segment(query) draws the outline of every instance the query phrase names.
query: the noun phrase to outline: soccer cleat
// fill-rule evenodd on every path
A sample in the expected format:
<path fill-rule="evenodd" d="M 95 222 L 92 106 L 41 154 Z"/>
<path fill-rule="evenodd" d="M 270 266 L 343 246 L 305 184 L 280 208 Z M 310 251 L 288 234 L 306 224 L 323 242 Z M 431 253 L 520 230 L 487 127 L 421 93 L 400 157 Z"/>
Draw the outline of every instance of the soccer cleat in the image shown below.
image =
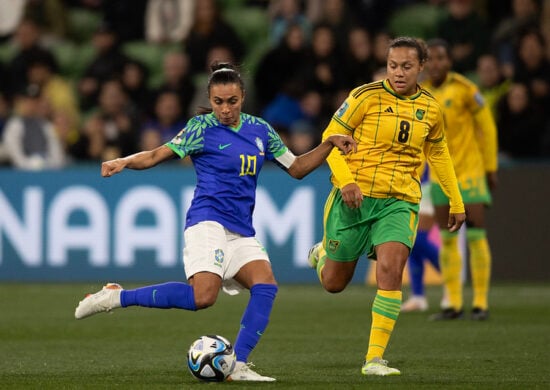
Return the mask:
<path fill-rule="evenodd" d="M 80 302 L 75 311 L 75 319 L 82 319 L 100 312 L 108 312 L 113 309 L 121 307 L 120 298 L 120 294 L 123 287 L 116 283 L 107 283 L 100 291 L 94 294 L 87 294 L 85 298 Z"/>
<path fill-rule="evenodd" d="M 401 308 L 401 312 L 409 312 L 418 311 L 423 312 L 427 310 L 428 308 L 428 303 L 426 297 L 422 296 L 412 296 L 406 301 L 402 304 Z"/>
<path fill-rule="evenodd" d="M 470 318 L 475 321 L 484 321 L 489 319 L 489 311 L 487 310 L 482 309 L 478 307 L 474 307 L 472 310 Z"/>
<path fill-rule="evenodd" d="M 463 310 L 458 310 L 458 311 L 452 308 L 448 308 L 441 311 L 430 316 L 429 319 L 431 321 L 441 321 L 450 320 L 461 319 L 465 316 Z"/>
<path fill-rule="evenodd" d="M 387 366 L 388 362 L 380 358 L 374 358 L 369 361 L 365 362 L 361 370 L 362 374 L 365 375 L 388 376 L 399 375 L 402 373 L 398 369 L 389 367 Z"/>
<path fill-rule="evenodd" d="M 266 382 L 272 382 L 277 380 L 271 377 L 263 376 L 257 373 L 250 368 L 254 366 L 252 363 L 246 363 L 237 361 L 234 369 L 232 373 L 227 377 L 226 381 L 243 381 Z"/>
<path fill-rule="evenodd" d="M 322 243 L 323 242 L 319 242 L 315 244 L 314 244 L 309 251 L 308 256 L 308 262 L 311 268 L 316 269 L 319 261 L 319 251 L 321 247 Z"/>

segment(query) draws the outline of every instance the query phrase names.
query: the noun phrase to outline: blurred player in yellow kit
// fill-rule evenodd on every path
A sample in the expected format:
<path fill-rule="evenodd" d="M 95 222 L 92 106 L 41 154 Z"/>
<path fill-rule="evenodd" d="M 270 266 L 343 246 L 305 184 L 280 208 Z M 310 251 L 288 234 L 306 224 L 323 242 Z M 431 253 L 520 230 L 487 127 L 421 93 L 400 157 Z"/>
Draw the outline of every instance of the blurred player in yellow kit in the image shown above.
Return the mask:
<path fill-rule="evenodd" d="M 485 209 L 491 202 L 491 191 L 496 186 L 497 160 L 497 132 L 494 120 L 489 108 L 484 102 L 481 94 L 475 84 L 461 75 L 451 71 L 452 64 L 448 45 L 443 39 L 428 40 L 428 60 L 426 66 L 428 78 L 422 85 L 439 101 L 444 113 L 446 126 L 446 138 L 466 211 L 466 238 L 469 254 L 473 293 L 473 299 L 471 315 L 472 320 L 485 320 L 489 317 L 488 304 L 491 265 L 491 254 L 486 235 Z M 442 246 L 440 252 L 440 266 L 450 306 L 431 316 L 431 320 L 450 320 L 464 317 L 462 289 L 462 260 L 458 243 L 458 234 L 446 231 L 446 216 L 448 212 L 448 199 L 441 190 L 441 179 L 436 171 L 432 169 L 432 198 L 438 223 L 441 229 Z"/>

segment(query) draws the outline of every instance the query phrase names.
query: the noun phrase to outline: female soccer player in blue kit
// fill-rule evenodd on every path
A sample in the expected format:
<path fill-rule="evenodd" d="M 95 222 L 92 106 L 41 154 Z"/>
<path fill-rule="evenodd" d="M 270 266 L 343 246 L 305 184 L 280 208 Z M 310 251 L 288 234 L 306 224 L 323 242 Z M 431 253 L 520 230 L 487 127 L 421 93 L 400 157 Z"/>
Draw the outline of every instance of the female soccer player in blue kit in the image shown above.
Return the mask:
<path fill-rule="evenodd" d="M 251 370 L 248 358 L 267 326 L 273 303 L 278 289 L 270 264 L 269 257 L 261 243 L 256 239 L 252 221 L 258 175 L 265 160 L 273 160 L 293 177 L 300 179 L 322 164 L 335 145 L 345 154 L 355 150 L 356 144 L 352 137 L 338 134 L 330 137 L 310 152 L 297 156 L 292 154 L 272 127 L 262 119 L 241 112 L 245 92 L 241 76 L 233 65 L 225 63 L 214 63 L 207 88 L 212 111 L 192 118 L 181 132 L 171 141 L 153 150 L 140 152 L 126 157 L 104 162 L 101 169 L 102 176 L 109 177 L 127 168 L 137 170 L 147 169 L 172 158 L 190 156 L 196 171 L 197 181 L 193 200 L 187 213 L 185 233 L 184 266 L 189 283 L 173 282 L 127 290 L 115 283 L 109 283 L 98 292 L 83 299 L 76 308 L 75 317 L 81 319 L 100 312 L 107 312 L 119 307 L 138 306 L 160 308 L 178 308 L 193 311 L 213 306 L 221 289 L 230 294 L 236 294 L 242 288 L 250 289 L 250 299 L 241 320 L 241 326 L 234 344 L 237 360 L 235 369 L 228 379 L 236 381 L 275 381 L 272 377 L 263 376 Z"/>

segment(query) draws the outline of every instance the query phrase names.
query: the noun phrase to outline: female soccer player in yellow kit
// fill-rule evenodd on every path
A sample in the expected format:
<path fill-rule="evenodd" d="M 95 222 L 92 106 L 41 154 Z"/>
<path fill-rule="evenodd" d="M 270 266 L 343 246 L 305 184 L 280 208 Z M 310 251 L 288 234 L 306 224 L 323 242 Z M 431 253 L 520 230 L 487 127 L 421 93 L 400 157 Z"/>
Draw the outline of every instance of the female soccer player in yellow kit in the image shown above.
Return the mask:
<path fill-rule="evenodd" d="M 365 253 L 377 262 L 376 278 L 378 290 L 372 306 L 372 322 L 368 349 L 362 371 L 363 375 L 400 375 L 399 369 L 388 367 L 383 355 L 399 313 L 402 299 L 402 273 L 415 239 L 421 193 L 418 169 L 425 155 L 440 179 L 441 185 L 451 202 L 447 225 L 450 231 L 457 231 L 465 219 L 464 208 L 446 143 L 442 111 L 435 99 L 416 83 L 427 57 L 425 45 L 414 38 L 402 37 L 391 41 L 387 57 L 387 79 L 360 86 L 353 90 L 333 117 L 323 135 L 324 139 L 335 133 L 351 134 L 357 143 L 357 152 L 344 157 L 339 153 L 331 153 L 327 159 L 332 172 L 333 188 L 325 205 L 323 242 L 313 247 L 309 258 L 311 265 L 316 267 L 322 286 L 328 291 L 334 293 L 342 291 L 351 280 L 359 257 Z"/>
<path fill-rule="evenodd" d="M 485 221 L 485 207 L 492 201 L 489 188 L 493 189 L 496 184 L 497 158 L 497 130 L 489 107 L 484 102 L 481 94 L 475 84 L 459 74 L 450 71 L 452 65 L 448 45 L 443 39 L 428 40 L 428 59 L 426 67 L 429 78 L 423 85 L 441 104 L 445 116 L 448 145 L 466 210 L 467 218 L 466 240 L 468 245 L 472 277 L 473 299 L 471 316 L 472 320 L 484 320 L 488 318 L 488 297 L 491 263 L 491 253 L 486 236 Z M 432 320 L 451 320 L 463 317 L 462 280 L 462 261 L 458 243 L 458 235 L 441 230 L 442 244 L 440 255 L 440 266 L 450 306 L 432 316 Z M 445 227 L 445 216 L 448 211 L 447 200 L 438 183 L 438 174 L 433 175 L 432 198 L 439 227 Z"/>

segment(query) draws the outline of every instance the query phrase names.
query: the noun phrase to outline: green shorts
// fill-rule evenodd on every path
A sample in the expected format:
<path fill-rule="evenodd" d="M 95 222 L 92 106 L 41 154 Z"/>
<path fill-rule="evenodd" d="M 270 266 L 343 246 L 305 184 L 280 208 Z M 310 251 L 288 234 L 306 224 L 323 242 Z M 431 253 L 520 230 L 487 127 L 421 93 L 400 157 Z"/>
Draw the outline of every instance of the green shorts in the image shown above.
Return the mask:
<path fill-rule="evenodd" d="M 327 253 L 327 257 L 333 260 L 342 262 L 353 261 L 365 254 L 371 259 L 376 260 L 375 247 L 380 244 L 393 241 L 400 242 L 412 249 L 415 238 L 418 221 L 418 213 L 419 205 L 405 201 L 392 198 L 381 199 L 365 197 L 360 208 L 356 209 L 349 208 L 343 201 L 339 189 L 333 188 L 326 202 L 324 216 L 324 232 L 323 245 Z"/>
<path fill-rule="evenodd" d="M 459 187 L 463 200 L 464 204 L 475 204 L 480 203 L 490 205 L 492 201 L 491 195 L 488 189 L 487 181 L 485 176 L 481 177 L 475 178 L 459 181 Z M 431 192 L 432 201 L 435 206 L 449 205 L 449 200 L 442 190 L 441 186 L 436 183 L 432 183 Z"/>

